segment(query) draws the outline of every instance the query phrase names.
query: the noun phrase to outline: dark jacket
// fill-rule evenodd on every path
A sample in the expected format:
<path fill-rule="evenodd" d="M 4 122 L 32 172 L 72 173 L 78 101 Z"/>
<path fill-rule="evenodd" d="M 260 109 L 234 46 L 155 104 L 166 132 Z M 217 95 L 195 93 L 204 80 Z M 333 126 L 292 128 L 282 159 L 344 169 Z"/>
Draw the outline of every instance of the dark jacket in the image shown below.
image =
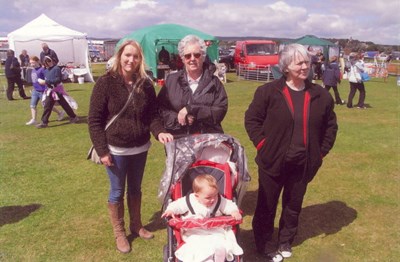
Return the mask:
<path fill-rule="evenodd" d="M 25 55 L 21 54 L 19 56 L 21 62 L 21 66 L 24 67 L 28 67 L 29 65 L 29 55 Z"/>
<path fill-rule="evenodd" d="M 21 77 L 21 68 L 17 58 L 12 56 L 8 56 L 6 59 L 5 64 L 5 74 L 7 78 L 10 78 Z"/>
<path fill-rule="evenodd" d="M 331 63 L 326 67 L 326 68 L 322 76 L 322 78 L 324 85 L 331 86 L 337 86 L 338 83 L 340 83 L 340 70 L 338 64 L 335 62 Z"/>
<path fill-rule="evenodd" d="M 109 151 L 107 144 L 119 147 L 127 148 L 140 146 L 146 144 L 150 138 L 150 130 L 157 139 L 158 134 L 165 131 L 158 113 L 155 90 L 150 80 L 145 81 L 141 92 L 135 91 L 133 101 L 127 108 L 123 114 L 108 128 L 106 132 L 104 130 L 107 122 L 122 109 L 128 99 L 129 93 L 128 89 L 125 87 L 123 78 L 120 76 L 116 76 L 109 73 L 98 79 L 93 89 L 90 101 L 90 106 L 88 120 L 89 131 L 92 142 L 99 156 L 105 156 Z"/>
<path fill-rule="evenodd" d="M 54 88 L 55 87 L 62 82 L 62 80 L 61 69 L 57 66 L 55 64 L 55 66 L 48 68 L 45 71 L 45 78 L 46 86 L 50 88 Z"/>
<path fill-rule="evenodd" d="M 256 162 L 261 169 L 267 174 L 271 176 L 280 176 L 286 154 L 290 146 L 294 122 L 289 91 L 286 85 L 286 79 L 283 77 L 279 79 L 259 87 L 256 91 L 253 100 L 245 114 L 245 128 L 251 140 L 258 150 L 256 158 Z M 330 150 L 333 146 L 338 128 L 334 111 L 334 102 L 329 92 L 320 86 L 306 80 L 305 96 L 304 119 L 307 121 L 304 127 L 306 152 L 307 162 L 305 172 L 306 180 L 311 181 L 322 163 L 322 159 Z"/>
<path fill-rule="evenodd" d="M 165 128 L 174 135 L 201 133 L 223 133 L 221 123 L 226 114 L 228 106 L 228 99 L 223 85 L 219 79 L 214 74 L 216 67 L 212 64 L 204 63 L 203 68 L 203 72 L 198 87 L 193 95 L 188 82 L 186 71 L 182 70 L 168 75 L 167 79 L 158 96 L 158 100 L 160 108 L 160 112 L 163 119 Z M 191 126 L 182 126 L 178 123 L 177 116 L 179 112 L 184 106 L 188 109 L 188 114 L 194 116 L 195 120 Z"/>
<path fill-rule="evenodd" d="M 42 64 L 44 64 L 44 60 L 45 56 L 49 56 L 52 60 L 55 66 L 56 65 L 60 62 L 59 61 L 58 57 L 55 51 L 51 49 L 50 49 L 46 52 L 42 51 L 40 54 L 40 60 Z"/>

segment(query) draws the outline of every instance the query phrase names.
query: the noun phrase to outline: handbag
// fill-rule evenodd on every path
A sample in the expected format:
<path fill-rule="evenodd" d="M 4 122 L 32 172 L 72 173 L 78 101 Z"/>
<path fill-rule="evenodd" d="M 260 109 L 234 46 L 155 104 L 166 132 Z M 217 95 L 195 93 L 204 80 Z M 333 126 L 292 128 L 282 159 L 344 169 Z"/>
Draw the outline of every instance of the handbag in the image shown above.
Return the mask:
<path fill-rule="evenodd" d="M 130 93 L 127 101 L 124 106 L 120 111 L 119 113 L 114 116 L 113 117 L 107 124 L 105 128 L 105 132 L 109 127 L 126 109 L 131 100 L 132 100 L 134 91 L 136 86 L 136 83 L 133 87 L 132 91 Z M 87 156 L 87 160 L 90 160 L 96 164 L 102 164 L 100 157 L 96 151 L 93 145 L 92 145 L 89 150 Z"/>
<path fill-rule="evenodd" d="M 370 80 L 371 79 L 369 75 L 367 74 L 369 73 L 363 72 L 361 74 L 360 72 L 362 82 L 365 82 Z"/>

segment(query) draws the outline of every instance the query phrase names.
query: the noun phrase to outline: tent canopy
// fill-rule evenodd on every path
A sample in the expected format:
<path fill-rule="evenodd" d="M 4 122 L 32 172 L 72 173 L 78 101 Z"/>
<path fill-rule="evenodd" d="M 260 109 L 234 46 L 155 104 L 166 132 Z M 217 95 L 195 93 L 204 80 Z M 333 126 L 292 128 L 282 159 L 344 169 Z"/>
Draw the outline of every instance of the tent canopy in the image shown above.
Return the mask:
<path fill-rule="evenodd" d="M 218 60 L 218 41 L 215 37 L 202 32 L 195 29 L 175 24 L 162 24 L 153 26 L 146 27 L 131 33 L 126 36 L 119 41 L 116 48 L 124 41 L 130 39 L 136 40 L 142 46 L 145 58 L 145 62 L 156 78 L 157 75 L 158 54 L 163 45 L 170 54 L 178 54 L 177 47 L 180 40 L 187 35 L 191 34 L 196 35 L 206 41 L 210 41 L 210 44 L 207 49 L 207 53 L 211 61 Z"/>
<path fill-rule="evenodd" d="M 328 62 L 330 57 L 334 55 L 339 56 L 339 46 L 331 42 L 317 37 L 312 35 L 306 35 L 304 36 L 299 38 L 288 42 L 282 43 L 285 44 L 296 43 L 307 46 L 320 47 L 324 48 L 323 49 L 323 54 L 325 58 L 325 62 Z"/>
<path fill-rule="evenodd" d="M 14 50 L 17 57 L 23 49 L 27 50 L 29 56 L 36 56 L 40 57 L 40 53 L 42 50 L 41 44 L 45 42 L 50 46 L 48 47 L 56 52 L 59 59 L 59 64 L 64 64 L 71 63 L 80 68 L 86 68 L 85 80 L 88 81 L 93 82 L 93 78 L 90 71 L 88 56 L 88 51 L 87 34 L 73 30 L 59 24 L 45 15 L 46 14 L 41 14 L 40 16 L 18 29 L 8 34 L 9 48 Z"/>

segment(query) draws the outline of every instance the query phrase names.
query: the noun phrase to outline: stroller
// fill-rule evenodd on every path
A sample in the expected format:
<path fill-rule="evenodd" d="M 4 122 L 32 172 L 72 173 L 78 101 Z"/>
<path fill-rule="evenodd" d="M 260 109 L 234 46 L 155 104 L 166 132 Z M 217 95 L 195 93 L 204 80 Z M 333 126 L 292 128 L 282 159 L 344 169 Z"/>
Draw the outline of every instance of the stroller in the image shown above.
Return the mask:
<path fill-rule="evenodd" d="M 245 155 L 244 149 L 236 139 L 226 134 L 202 134 L 184 137 L 175 140 L 166 145 L 166 152 L 167 154 L 166 165 L 160 184 L 158 197 L 163 206 L 162 211 L 164 211 L 170 202 L 191 193 L 192 183 L 196 176 L 207 173 L 215 177 L 217 181 L 219 192 L 224 197 L 233 201 L 240 207 L 241 201 L 246 191 L 248 182 L 251 180 L 247 169 L 247 159 Z M 163 249 L 163 262 L 176 262 L 180 261 L 175 257 L 175 251 L 181 247 L 184 243 L 182 239 L 181 229 L 190 228 L 202 228 L 225 227 L 230 226 L 237 237 L 240 222 L 229 216 L 218 217 L 203 219 L 193 219 L 183 220 L 179 218 L 170 219 L 167 223 L 168 242 Z M 242 256 L 236 256 L 233 261 L 239 262 L 243 260 Z"/>

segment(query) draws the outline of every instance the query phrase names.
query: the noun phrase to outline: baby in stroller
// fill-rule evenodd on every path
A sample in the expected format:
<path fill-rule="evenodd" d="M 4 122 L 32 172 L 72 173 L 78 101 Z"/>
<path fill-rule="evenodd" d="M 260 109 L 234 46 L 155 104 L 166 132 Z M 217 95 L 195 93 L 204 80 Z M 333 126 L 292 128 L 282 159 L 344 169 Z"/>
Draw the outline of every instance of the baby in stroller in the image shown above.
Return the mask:
<path fill-rule="evenodd" d="M 217 183 L 216 179 L 212 175 L 206 174 L 199 174 L 193 181 L 192 188 L 193 192 L 170 203 L 162 215 L 162 217 L 170 217 L 175 218 L 175 215 L 182 215 L 182 220 L 193 219 L 203 219 L 225 215 L 231 216 L 240 223 L 242 216 L 237 205 L 231 200 L 227 199 L 219 194 Z M 231 226 L 223 227 L 194 227 L 182 228 L 182 239 L 185 243 L 175 252 L 175 256 L 181 261 L 199 262 L 202 261 L 213 261 L 217 262 L 232 261 L 235 256 L 239 256 L 243 254 L 243 250 L 238 244 L 234 233 Z"/>

